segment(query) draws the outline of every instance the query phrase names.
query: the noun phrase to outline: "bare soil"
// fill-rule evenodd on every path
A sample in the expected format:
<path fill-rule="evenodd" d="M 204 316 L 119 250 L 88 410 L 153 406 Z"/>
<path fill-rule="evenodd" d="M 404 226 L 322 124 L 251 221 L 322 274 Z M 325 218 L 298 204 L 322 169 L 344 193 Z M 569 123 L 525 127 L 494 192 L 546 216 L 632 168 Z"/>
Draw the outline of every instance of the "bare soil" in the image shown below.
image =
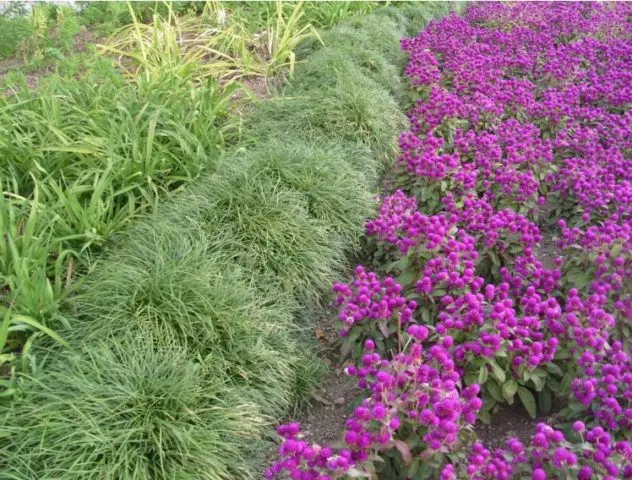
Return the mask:
<path fill-rule="evenodd" d="M 352 412 L 359 391 L 353 380 L 345 375 L 340 369 L 336 368 L 321 383 L 319 387 L 312 392 L 314 402 L 311 408 L 299 419 L 306 441 L 322 445 L 331 445 L 339 442 L 345 425 L 345 421 Z"/>
<path fill-rule="evenodd" d="M 475 431 L 478 437 L 488 449 L 492 450 L 505 445 L 507 440 L 512 437 L 516 437 L 525 444 L 528 444 L 534 433 L 536 424 L 540 422 L 551 423 L 555 414 L 540 416 L 533 420 L 517 400 L 513 405 L 504 404 L 500 408 L 492 417 L 490 425 L 486 425 L 480 422 L 475 423 Z"/>

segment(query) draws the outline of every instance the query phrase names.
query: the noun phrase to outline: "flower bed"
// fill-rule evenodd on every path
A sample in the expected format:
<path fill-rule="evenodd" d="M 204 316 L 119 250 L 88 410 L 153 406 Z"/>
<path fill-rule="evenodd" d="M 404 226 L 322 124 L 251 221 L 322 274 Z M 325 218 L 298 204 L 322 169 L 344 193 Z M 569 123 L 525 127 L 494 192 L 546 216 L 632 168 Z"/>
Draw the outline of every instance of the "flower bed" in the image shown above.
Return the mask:
<path fill-rule="evenodd" d="M 418 99 L 408 114 L 411 129 L 400 136 L 401 155 L 394 182 L 397 190 L 384 197 L 378 216 L 367 223 L 365 231 L 375 244 L 375 273 L 359 265 L 351 282 L 334 285 L 345 354 L 351 356 L 345 372 L 358 380 L 362 401 L 345 423 L 342 448 L 331 448 L 305 443 L 296 422 L 278 428 L 283 439 L 277 460 L 267 472 L 268 478 L 316 479 L 349 478 L 536 478 L 632 478 L 632 358 L 629 351 L 632 315 L 632 245 L 630 241 L 632 180 L 630 134 L 632 126 L 630 7 L 624 4 L 476 4 L 462 17 L 451 15 L 401 43 L 410 58 L 405 73 Z M 532 417 L 562 403 L 563 425 L 538 424 L 528 445 L 512 437 L 504 447 L 491 451 L 476 439 L 472 426 L 477 419 L 488 423 L 500 404 L 520 402 Z M 551 262 L 538 258 L 539 244 L 544 236 L 557 235 L 560 255 Z"/>

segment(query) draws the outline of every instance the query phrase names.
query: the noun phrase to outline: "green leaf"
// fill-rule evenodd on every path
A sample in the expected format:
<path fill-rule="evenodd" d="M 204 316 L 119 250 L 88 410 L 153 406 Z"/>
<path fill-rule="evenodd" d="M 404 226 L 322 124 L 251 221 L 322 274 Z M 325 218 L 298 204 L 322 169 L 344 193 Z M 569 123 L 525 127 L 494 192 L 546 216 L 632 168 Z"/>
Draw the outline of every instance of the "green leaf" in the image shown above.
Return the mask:
<path fill-rule="evenodd" d="M 540 368 L 535 368 L 537 369 L 533 370 L 533 374 L 541 378 L 543 378 L 547 377 L 547 372 L 544 370 Z"/>
<path fill-rule="evenodd" d="M 478 415 L 478 419 L 483 423 L 487 425 L 491 424 L 491 417 L 488 411 L 480 411 Z"/>
<path fill-rule="evenodd" d="M 562 379 L 560 383 L 559 395 L 566 395 L 570 392 L 572 381 L 574 377 L 574 373 L 572 369 L 569 369 L 566 373 Z"/>
<path fill-rule="evenodd" d="M 560 381 L 552 377 L 548 377 L 546 381 L 546 387 L 552 391 L 553 393 L 557 393 L 560 391 L 561 385 Z"/>
<path fill-rule="evenodd" d="M 536 417 L 536 402 L 534 397 L 532 393 L 525 387 L 519 386 L 517 392 L 520 399 L 525 408 L 531 417 L 534 418 Z"/>
<path fill-rule="evenodd" d="M 504 383 L 506 379 L 506 376 L 504 370 L 493 360 L 488 363 L 490 364 L 492 368 L 493 374 L 500 383 Z"/>
<path fill-rule="evenodd" d="M 501 392 L 500 388 L 496 382 L 492 380 L 488 380 L 488 382 L 486 382 L 485 387 L 490 396 L 496 400 L 496 401 L 501 402 L 503 401 L 503 396 Z"/>
<path fill-rule="evenodd" d="M 415 476 L 418 472 L 422 463 L 420 459 L 416 458 L 411 464 L 408 469 L 407 473 L 408 477 L 414 478 Z"/>
<path fill-rule="evenodd" d="M 483 386 L 486 382 L 488 378 L 488 372 L 487 367 L 488 366 L 484 365 L 480 367 L 478 377 L 478 383 Z"/>
<path fill-rule="evenodd" d="M 553 363 L 549 363 L 546 365 L 548 372 L 549 372 L 556 375 L 561 376 L 564 374 L 562 370 L 557 364 Z"/>
<path fill-rule="evenodd" d="M 538 401 L 540 408 L 543 413 L 549 413 L 551 409 L 552 405 L 552 397 L 551 392 L 548 388 L 544 388 L 543 390 L 538 393 Z"/>
<path fill-rule="evenodd" d="M 530 379 L 534 385 L 536 391 L 540 391 L 544 388 L 545 384 L 545 378 L 532 374 L 530 378 Z"/>
<path fill-rule="evenodd" d="M 611 249 L 610 253 L 611 257 L 611 258 L 615 258 L 618 256 L 622 249 L 622 244 L 618 243 L 616 243 Z"/>
<path fill-rule="evenodd" d="M 428 308 L 422 307 L 421 310 L 421 315 L 423 324 L 427 325 L 430 324 L 430 312 Z"/>
<path fill-rule="evenodd" d="M 474 383 L 477 383 L 477 375 L 474 373 L 469 373 L 464 376 L 464 381 L 466 385 L 470 385 Z"/>
<path fill-rule="evenodd" d="M 407 270 L 396 278 L 397 283 L 399 283 L 403 286 L 407 286 L 413 283 L 418 277 L 418 272 L 415 271 L 411 269 L 412 270 Z"/>
<path fill-rule="evenodd" d="M 518 384 L 515 380 L 511 379 L 502 385 L 502 395 L 509 404 L 513 404 L 514 397 L 518 389 Z"/>
<path fill-rule="evenodd" d="M 575 269 L 568 272 L 566 276 L 566 281 L 571 285 L 581 290 L 589 284 L 592 280 L 592 276 L 585 270 Z"/>

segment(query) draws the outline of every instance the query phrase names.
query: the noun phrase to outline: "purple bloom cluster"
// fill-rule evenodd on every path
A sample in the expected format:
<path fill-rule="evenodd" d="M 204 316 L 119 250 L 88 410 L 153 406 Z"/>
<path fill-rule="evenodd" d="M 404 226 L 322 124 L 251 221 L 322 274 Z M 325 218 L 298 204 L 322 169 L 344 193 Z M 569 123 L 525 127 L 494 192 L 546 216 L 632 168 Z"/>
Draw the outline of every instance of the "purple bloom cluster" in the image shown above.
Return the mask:
<path fill-rule="evenodd" d="M 626 414 L 632 407 L 629 391 L 629 337 L 632 333 L 632 170 L 630 165 L 632 118 L 629 107 L 632 102 L 632 49 L 630 41 L 629 7 L 570 3 L 554 5 L 521 4 L 517 5 L 484 4 L 472 7 L 464 18 L 454 16 L 432 24 L 415 38 L 403 41 L 402 48 L 413 56 L 419 51 L 436 56 L 429 69 L 442 75 L 427 74 L 415 59 L 412 83 L 422 94 L 410 113 L 411 131 L 400 136 L 401 164 L 413 187 L 423 176 L 425 189 L 436 187 L 439 182 L 449 187 L 440 200 L 448 219 L 462 231 L 477 238 L 476 272 L 488 273 L 503 283 L 480 288 L 505 288 L 507 299 L 491 302 L 477 289 L 470 289 L 442 300 L 436 331 L 454 334 L 456 329 L 469 333 L 455 349 L 459 363 L 470 364 L 475 357 L 513 354 L 514 367 L 531 364 L 541 366 L 554 360 L 559 347 L 566 357 L 577 358 L 581 352 L 596 359 L 587 370 L 579 360 L 572 368 L 577 376 L 571 391 L 589 419 L 618 433 L 630 428 Z M 546 268 L 533 252 L 543 236 L 535 223 L 539 208 L 549 202 L 551 210 L 570 219 L 560 221 L 562 257 L 555 258 L 555 268 Z M 568 291 L 566 299 L 558 294 L 564 289 Z M 444 262 L 433 258 L 427 264 Z M 604 385 L 605 375 L 611 383 Z"/>
<path fill-rule="evenodd" d="M 429 330 L 424 326 L 412 325 L 407 330 L 407 347 L 390 359 L 384 358 L 375 350 L 375 342 L 367 340 L 359 365 L 351 365 L 346 368 L 347 374 L 358 379 L 358 386 L 366 392 L 367 396 L 346 421 L 343 435 L 344 447 L 336 450 L 309 444 L 299 438 L 300 428 L 297 423 L 280 426 L 278 431 L 284 440 L 279 449 L 278 460 L 266 471 L 267 478 L 275 478 L 286 472 L 293 479 L 327 479 L 344 478 L 351 470 L 364 471 L 364 465 L 381 452 L 397 448 L 405 462 L 418 455 L 429 458 L 436 454 L 451 452 L 460 447 L 459 433 L 473 423 L 483 402 L 478 396 L 480 388 L 476 384 L 460 389 L 461 377 L 452 361 L 450 352 L 451 338 L 447 337 L 426 349 L 422 343 L 428 339 Z M 407 445 L 406 441 L 412 435 L 421 440 L 413 447 Z"/>
<path fill-rule="evenodd" d="M 335 304 L 339 310 L 338 318 L 342 325 L 339 334 L 343 337 L 347 337 L 353 328 L 357 331 L 362 330 L 363 335 L 358 335 L 353 339 L 357 342 L 362 342 L 368 338 L 375 338 L 379 334 L 386 339 L 390 336 L 391 328 L 393 333 L 401 332 L 402 327 L 411 321 L 414 311 L 417 307 L 417 303 L 413 300 L 408 300 L 401 294 L 402 286 L 389 277 L 382 280 L 374 272 L 366 272 L 362 265 L 355 268 L 354 280 L 349 284 L 336 283 L 333 287 L 333 291 L 336 295 Z"/>
<path fill-rule="evenodd" d="M 411 325 L 407 332 L 409 339 L 406 348 L 391 359 L 384 358 L 374 350 L 373 342 L 367 342 L 361 365 L 347 367 L 347 373 L 358 378 L 358 385 L 371 393 L 355 411 L 353 417 L 347 420 L 345 438 L 347 444 L 356 446 L 358 450 L 357 460 L 366 460 L 368 456 L 367 447 L 373 445 L 390 446 L 393 441 L 397 440 L 400 426 L 412 427 L 426 445 L 421 450 L 428 454 L 434 451 L 449 452 L 459 443 L 458 433 L 467 425 L 472 425 L 483 402 L 478 397 L 479 388 L 476 384 L 460 390 L 461 378 L 455 367 L 450 350 L 452 339 L 447 336 L 426 350 L 422 344 L 428 337 L 429 331 L 426 326 Z"/>
<path fill-rule="evenodd" d="M 578 421 L 573 424 L 573 435 L 579 438 L 580 442 L 570 442 L 562 432 L 542 423 L 537 424 L 534 435 L 529 445 L 525 446 L 522 442 L 515 438 L 509 439 L 504 447 L 491 452 L 481 442 L 476 442 L 472 447 L 460 478 L 469 478 L 475 480 L 525 478 L 536 480 L 567 478 L 576 478 L 582 480 L 632 478 L 632 466 L 631 462 L 632 446 L 629 442 L 616 442 L 600 426 L 588 431 L 583 423 Z M 447 464 L 442 473 L 442 478 L 457 479 L 457 468 L 451 464 Z"/>
<path fill-rule="evenodd" d="M 329 447 L 322 447 L 316 444 L 310 444 L 302 439 L 300 423 L 295 422 L 277 427 L 277 431 L 283 440 L 278 451 L 278 459 L 265 473 L 265 479 L 273 479 L 285 474 L 292 480 L 330 480 L 344 478 L 353 464 L 351 460 L 351 452 L 347 450 L 336 451 Z"/>
<path fill-rule="evenodd" d="M 411 248 L 421 246 L 428 250 L 434 250 L 443 245 L 454 229 L 454 224 L 444 215 L 426 216 L 416 210 L 416 198 L 407 196 L 399 190 L 392 195 L 384 198 L 380 211 L 380 215 L 376 218 L 367 222 L 366 229 L 368 235 L 376 236 L 380 241 L 396 246 L 402 254 L 406 254 Z"/>
<path fill-rule="evenodd" d="M 514 479 L 599 479 L 632 478 L 630 432 L 632 425 L 632 234 L 632 44 L 632 7 L 623 3 L 525 3 L 482 3 L 471 6 L 465 16 L 453 15 L 432 23 L 416 37 L 402 41 L 402 49 L 410 55 L 405 72 L 419 97 L 408 114 L 411 129 L 401 134 L 395 193 L 384 196 L 378 216 L 366 223 L 366 233 L 375 239 L 383 270 L 394 276 L 383 278 L 358 266 L 353 282 L 334 286 L 343 336 L 356 343 L 356 354 L 346 373 L 357 378 L 364 398 L 346 423 L 341 450 L 326 449 L 304 443 L 294 423 L 280 432 L 285 440 L 269 476 L 320 480 L 375 475 L 384 457 L 398 459 L 404 473 L 416 460 L 432 466 L 432 478 Z M 480 442 L 466 444 L 464 432 L 498 402 L 512 401 L 516 394 L 535 414 L 535 392 L 564 398 L 574 425 L 568 436 L 541 422 L 528 446 L 514 438 L 492 453 Z M 548 262 L 538 256 L 545 216 L 558 218 L 560 255 Z"/>

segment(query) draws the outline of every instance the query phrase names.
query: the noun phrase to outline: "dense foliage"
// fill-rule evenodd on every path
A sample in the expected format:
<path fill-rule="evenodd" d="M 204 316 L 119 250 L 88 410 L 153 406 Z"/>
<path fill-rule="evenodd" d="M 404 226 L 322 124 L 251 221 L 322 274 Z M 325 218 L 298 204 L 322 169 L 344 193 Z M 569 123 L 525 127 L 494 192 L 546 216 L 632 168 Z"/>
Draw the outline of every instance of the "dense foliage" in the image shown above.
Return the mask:
<path fill-rule="evenodd" d="M 371 477 L 375 478 L 586 479 L 632 478 L 632 359 L 630 349 L 632 254 L 630 239 L 632 170 L 630 166 L 631 36 L 628 4 L 489 3 L 471 6 L 465 16 L 449 15 L 401 44 L 410 57 L 405 72 L 418 98 L 409 113 L 410 129 L 400 136 L 400 158 L 394 181 L 396 190 L 383 198 L 379 214 L 366 224 L 366 233 L 375 244 L 375 273 L 359 265 L 351 282 L 334 285 L 345 354 L 351 356 L 346 372 L 357 379 L 363 400 L 345 423 L 342 449 L 305 443 L 296 422 L 278 428 L 283 439 L 277 461 L 268 469 L 267 478 L 320 479 Z M 519 401 L 533 418 L 559 404 L 567 423 L 556 428 L 539 422 L 528 445 L 514 438 L 493 452 L 476 440 L 472 427 L 476 419 L 488 423 L 500 404 Z M 542 251 L 541 240 L 557 236 L 558 256 Z"/>
<path fill-rule="evenodd" d="M 389 9 L 372 17 L 350 21 L 347 35 L 331 35 L 321 53 L 319 42 L 305 46 L 307 66 L 296 64 L 296 73 L 280 98 L 267 98 L 252 114 L 233 93 L 216 61 L 198 62 L 205 39 L 198 37 L 185 45 L 180 41 L 203 24 L 200 20 L 152 17 L 152 22 L 121 30 L 108 45 L 135 60 L 107 66 L 108 78 L 87 75 L 42 85 L 41 94 L 21 92 L 7 99 L 1 125 L 20 145 L 0 143 L 9 158 L 3 174 L 16 191 L 1 197 L 7 213 L 1 219 L 11 241 L 3 251 L 1 294 L 8 312 L 0 326 L 1 361 L 9 365 L 0 404 L 0 477 L 27 479 L 172 479 L 177 478 L 224 479 L 260 477 L 270 436 L 269 425 L 287 416 L 313 387 L 320 366 L 305 338 L 305 311 L 315 305 L 347 264 L 346 255 L 358 249 L 364 219 L 374 211 L 372 192 L 379 171 L 392 166 L 405 117 L 385 86 L 399 81 L 392 53 L 397 49 L 397 38 L 409 28 L 407 17 Z M 276 71 L 294 68 L 292 48 L 305 34 L 300 2 L 286 7 L 279 2 L 262 58 Z M 315 82 L 309 72 L 310 58 L 317 56 L 332 74 L 330 83 Z M 341 52 L 350 52 L 360 37 L 368 61 L 337 64 Z M 446 14 L 450 6 L 430 4 L 424 7 L 431 14 Z M 239 142 L 232 148 L 224 140 L 227 131 L 239 133 Z M 226 15 L 221 3 L 209 2 L 210 13 Z M 62 343 L 64 348 L 31 331 L 37 328 Z M 77 220 L 79 231 L 69 238 L 61 233 L 76 226 L 69 219 Z M 327 12 L 325 5 L 307 6 L 305 11 Z M 109 161 L 112 165 L 103 172 L 97 168 Z M 227 25 L 227 37 L 239 44 Z M 344 17 L 347 9 L 330 7 Z M 274 62 L 264 52 L 276 52 Z M 242 125 L 239 113 L 249 117 Z"/>

